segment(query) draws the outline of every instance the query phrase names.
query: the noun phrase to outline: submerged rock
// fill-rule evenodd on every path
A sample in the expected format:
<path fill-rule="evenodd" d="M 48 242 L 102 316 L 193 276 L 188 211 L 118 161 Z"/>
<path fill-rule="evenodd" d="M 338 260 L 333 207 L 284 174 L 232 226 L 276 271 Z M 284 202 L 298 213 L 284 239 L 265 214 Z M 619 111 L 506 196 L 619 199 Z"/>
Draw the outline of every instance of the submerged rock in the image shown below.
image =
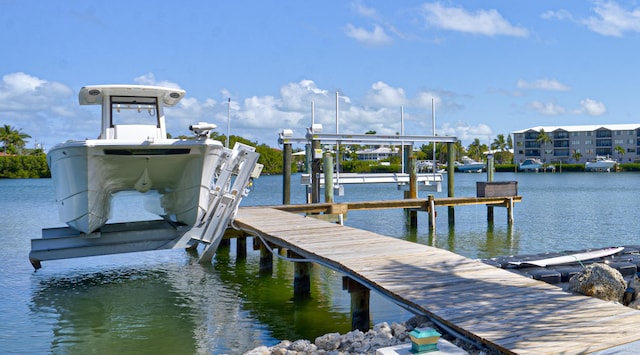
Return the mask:
<path fill-rule="evenodd" d="M 626 283 L 621 273 L 615 269 L 605 264 L 595 263 L 587 266 L 577 274 L 572 277 L 569 281 L 569 291 L 609 301 L 621 302 L 626 288 Z"/>

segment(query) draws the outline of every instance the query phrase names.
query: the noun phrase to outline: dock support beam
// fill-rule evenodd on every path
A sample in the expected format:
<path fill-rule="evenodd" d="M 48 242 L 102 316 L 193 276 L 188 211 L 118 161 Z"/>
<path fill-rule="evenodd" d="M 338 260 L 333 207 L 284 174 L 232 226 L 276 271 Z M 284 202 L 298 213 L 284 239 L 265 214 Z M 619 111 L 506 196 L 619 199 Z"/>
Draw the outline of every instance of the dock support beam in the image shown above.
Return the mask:
<path fill-rule="evenodd" d="M 413 199 L 417 199 L 417 175 L 416 158 L 411 154 L 408 159 L 409 179 L 410 188 L 409 189 L 409 198 Z M 418 219 L 416 210 L 408 210 L 409 220 L 411 227 L 417 227 L 417 223 Z"/>
<path fill-rule="evenodd" d="M 350 293 L 351 301 L 352 331 L 357 329 L 363 332 L 367 332 L 370 328 L 370 291 L 367 287 L 348 277 L 343 277 L 343 290 L 347 290 Z"/>
<path fill-rule="evenodd" d="M 259 275 L 271 275 L 273 268 L 273 255 L 268 246 L 258 238 L 254 237 L 253 242 L 253 250 L 260 250 L 259 269 Z"/>
<path fill-rule="evenodd" d="M 494 159 L 493 154 L 488 154 L 487 157 L 486 169 L 487 177 L 487 182 L 493 182 L 494 180 Z M 487 221 L 489 224 L 493 224 L 494 220 L 494 207 L 490 205 L 487 205 Z"/>
<path fill-rule="evenodd" d="M 434 195 L 429 195 L 428 198 L 428 204 L 429 224 L 429 230 L 431 231 L 435 231 L 436 227 L 436 215 L 437 217 L 435 206 L 435 200 Z"/>
<path fill-rule="evenodd" d="M 510 197 L 507 202 L 507 221 L 508 225 L 513 225 L 514 221 L 513 213 L 513 209 L 514 205 L 513 198 Z"/>
<path fill-rule="evenodd" d="M 447 171 L 447 182 L 448 197 L 454 197 L 454 175 L 455 155 L 456 155 L 454 143 L 447 143 L 448 158 Z M 449 226 L 455 226 L 455 211 L 453 206 L 448 206 L 448 222 Z"/>
<path fill-rule="evenodd" d="M 246 237 L 237 237 L 236 240 L 236 253 L 237 259 L 241 260 L 245 260 L 247 256 L 247 254 Z"/>
<path fill-rule="evenodd" d="M 291 188 L 291 176 L 292 154 L 292 145 L 289 143 L 285 143 L 283 146 L 283 204 L 286 205 L 290 204 Z"/>
<path fill-rule="evenodd" d="M 294 262 L 294 299 L 302 298 L 306 298 L 310 296 L 310 275 L 311 263 L 307 262 Z M 291 251 L 288 251 L 288 257 L 301 259 L 301 256 Z"/>
<path fill-rule="evenodd" d="M 334 190 L 333 175 L 334 165 L 333 158 L 331 153 L 326 152 L 323 157 L 323 167 L 325 184 L 324 193 L 326 203 L 334 203 Z"/>

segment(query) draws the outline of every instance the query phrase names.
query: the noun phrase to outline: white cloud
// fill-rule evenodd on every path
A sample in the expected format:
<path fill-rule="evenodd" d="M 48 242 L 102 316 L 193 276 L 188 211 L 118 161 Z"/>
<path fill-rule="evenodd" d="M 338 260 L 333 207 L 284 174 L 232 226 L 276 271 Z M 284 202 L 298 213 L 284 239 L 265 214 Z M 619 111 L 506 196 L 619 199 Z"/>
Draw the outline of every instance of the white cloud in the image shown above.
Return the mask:
<path fill-rule="evenodd" d="M 553 19 L 562 20 L 566 19 L 573 20 L 573 18 L 572 14 L 567 11 L 562 9 L 563 10 L 556 10 L 558 11 L 551 10 L 544 12 L 541 16 L 541 18 L 549 20 Z"/>
<path fill-rule="evenodd" d="M 489 10 L 479 10 L 474 13 L 468 11 L 461 7 L 448 7 L 438 2 L 434 3 L 427 3 L 422 6 L 423 14 L 428 24 L 435 27 L 449 30 L 475 34 L 489 36 L 503 35 L 521 37 L 527 37 L 530 33 L 524 28 L 510 24 L 499 12 L 493 9 Z"/>
<path fill-rule="evenodd" d="M 176 83 L 169 81 L 156 81 L 154 73 L 148 73 L 143 75 L 142 75 L 135 78 L 134 81 L 136 84 L 143 85 L 157 86 L 168 87 L 178 89 L 181 87 Z"/>
<path fill-rule="evenodd" d="M 581 108 L 574 113 L 581 114 L 585 114 L 593 116 L 598 116 L 602 115 L 606 112 L 606 108 L 604 104 L 589 98 L 580 101 Z"/>
<path fill-rule="evenodd" d="M 366 103 L 376 107 L 398 107 L 406 104 L 406 96 L 403 88 L 395 88 L 381 81 L 379 81 L 371 85 L 371 90 L 366 94 L 365 101 Z"/>
<path fill-rule="evenodd" d="M 386 34 L 385 30 L 380 26 L 376 24 L 373 30 L 369 31 L 363 28 L 356 27 L 351 24 L 347 24 L 345 28 L 345 34 L 349 37 L 353 39 L 366 46 L 372 47 L 379 46 L 383 46 L 392 43 L 392 38 Z"/>
<path fill-rule="evenodd" d="M 352 9 L 358 14 L 361 16 L 368 18 L 376 19 L 379 17 L 377 12 L 378 11 L 373 8 L 368 7 L 361 1 L 356 1 L 351 4 Z"/>
<path fill-rule="evenodd" d="M 534 101 L 529 104 L 529 107 L 534 110 L 543 115 L 551 116 L 556 115 L 562 114 L 566 111 L 562 106 L 552 102 L 548 102 L 544 103 L 539 101 Z"/>
<path fill-rule="evenodd" d="M 488 144 L 489 140 L 494 134 L 490 127 L 485 124 L 471 125 L 468 123 L 459 121 L 452 124 L 447 122 L 443 123 L 440 128 L 436 133 L 439 135 L 454 136 L 459 140 L 464 141 L 472 141 L 477 138 L 482 143 Z"/>
<path fill-rule="evenodd" d="M 518 80 L 517 85 L 518 88 L 527 89 L 536 89 L 554 91 L 568 91 L 572 88 L 560 82 L 555 79 L 544 79 L 540 79 L 533 82 L 529 82 L 522 80 Z"/>
<path fill-rule="evenodd" d="M 640 7 L 629 11 L 623 8 L 615 2 L 611 1 L 599 1 L 593 9 L 596 15 L 588 18 L 582 21 L 588 28 L 597 33 L 607 36 L 614 36 L 621 37 L 625 31 L 640 32 Z"/>
<path fill-rule="evenodd" d="M 627 10 L 614 1 L 595 1 L 595 6 L 591 9 L 595 15 L 585 18 L 577 18 L 567 10 L 547 11 L 540 16 L 544 19 L 551 20 L 553 19 L 560 20 L 567 20 L 585 26 L 592 31 L 605 36 L 621 37 L 626 32 L 640 32 L 640 8 L 631 9 Z"/>

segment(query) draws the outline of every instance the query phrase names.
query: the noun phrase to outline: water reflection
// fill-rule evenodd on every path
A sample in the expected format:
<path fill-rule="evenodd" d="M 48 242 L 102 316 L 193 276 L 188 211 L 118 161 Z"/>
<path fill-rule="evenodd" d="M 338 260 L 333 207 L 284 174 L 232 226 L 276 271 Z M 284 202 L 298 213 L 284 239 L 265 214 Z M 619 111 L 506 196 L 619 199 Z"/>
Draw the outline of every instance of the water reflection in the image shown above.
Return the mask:
<path fill-rule="evenodd" d="M 92 353 L 130 353 L 142 348 L 146 352 L 171 353 L 195 353 L 193 337 L 194 321 L 188 298 L 182 295 L 171 287 L 168 275 L 161 271 L 145 271 L 133 269 L 117 269 L 91 274 L 43 280 L 34 292 L 30 308 L 33 313 L 57 315 L 52 326 L 53 338 L 50 351 L 54 353 L 81 354 Z"/>

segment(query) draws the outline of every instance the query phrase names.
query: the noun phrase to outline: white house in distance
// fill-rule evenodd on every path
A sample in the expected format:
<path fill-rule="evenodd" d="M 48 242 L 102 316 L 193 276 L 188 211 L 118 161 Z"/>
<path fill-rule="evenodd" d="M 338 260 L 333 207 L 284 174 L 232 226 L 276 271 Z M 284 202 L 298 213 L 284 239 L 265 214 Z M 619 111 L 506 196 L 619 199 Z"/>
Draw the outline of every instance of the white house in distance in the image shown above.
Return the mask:
<path fill-rule="evenodd" d="M 640 160 L 640 123 L 630 124 L 590 125 L 568 126 L 539 126 L 513 132 L 514 156 L 514 162 L 518 163 L 529 158 L 537 158 L 546 163 L 564 162 L 569 163 L 582 163 L 595 160 L 596 156 L 608 156 L 622 163 Z M 541 130 L 545 132 L 551 140 L 546 144 L 539 141 L 538 137 Z M 624 150 L 622 154 L 615 148 L 620 147 Z M 580 156 L 579 160 L 574 159 L 577 152 Z"/>
<path fill-rule="evenodd" d="M 396 147 L 382 146 L 376 146 L 374 147 L 370 147 L 363 150 L 356 151 L 356 153 L 358 160 L 373 161 L 378 161 L 382 160 L 387 159 L 393 156 L 398 156 L 400 150 Z"/>

